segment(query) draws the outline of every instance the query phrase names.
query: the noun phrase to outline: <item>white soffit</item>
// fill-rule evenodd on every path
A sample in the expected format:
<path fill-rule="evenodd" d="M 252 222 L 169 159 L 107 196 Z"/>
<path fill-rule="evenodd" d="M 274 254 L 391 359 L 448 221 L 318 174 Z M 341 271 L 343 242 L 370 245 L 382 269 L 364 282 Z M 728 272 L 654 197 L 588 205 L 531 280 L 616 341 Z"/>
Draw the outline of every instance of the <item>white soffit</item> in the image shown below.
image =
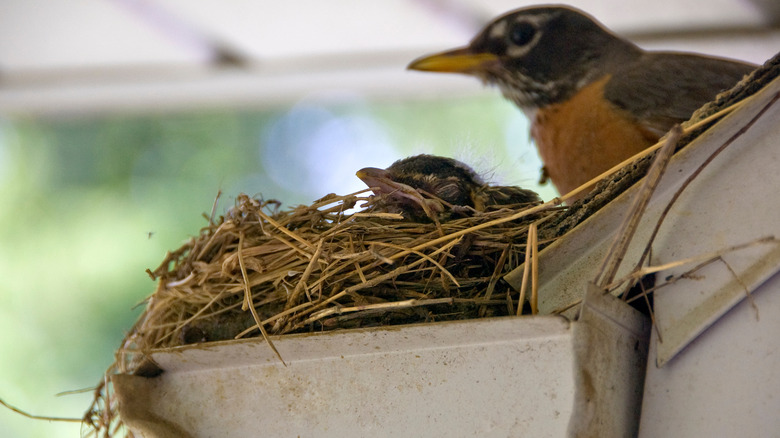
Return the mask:
<path fill-rule="evenodd" d="M 466 95 L 483 92 L 478 81 L 455 75 L 435 75 L 404 71 L 407 63 L 421 54 L 465 44 L 483 24 L 498 14 L 533 3 L 503 0 L 480 1 L 476 0 L 288 0 L 283 2 L 264 0 L 4 0 L 0 6 L 0 112 L 21 113 L 172 110 L 213 105 L 231 106 L 242 105 L 262 106 L 285 104 L 317 90 L 348 89 L 368 96 L 402 98 Z M 645 48 L 691 50 L 760 62 L 772 56 L 780 45 L 780 29 L 767 26 L 777 14 L 762 0 L 674 0 L 608 1 L 588 0 L 570 2 Z"/>

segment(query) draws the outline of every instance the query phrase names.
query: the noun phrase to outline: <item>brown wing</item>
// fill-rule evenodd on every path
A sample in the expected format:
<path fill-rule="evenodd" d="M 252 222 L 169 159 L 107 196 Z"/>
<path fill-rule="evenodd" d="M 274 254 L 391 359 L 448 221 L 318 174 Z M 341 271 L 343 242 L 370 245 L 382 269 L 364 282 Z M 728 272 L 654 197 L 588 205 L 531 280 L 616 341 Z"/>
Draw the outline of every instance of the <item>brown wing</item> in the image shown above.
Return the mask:
<path fill-rule="evenodd" d="M 731 88 L 746 74 L 755 69 L 755 65 L 734 61 L 692 54 L 664 52 L 647 52 L 638 62 L 629 64 L 621 71 L 615 73 L 605 87 L 605 96 L 611 102 L 635 115 L 640 122 L 650 131 L 660 136 L 666 132 L 675 124 L 689 119 L 693 112 L 704 104 L 714 99 L 718 93 Z"/>

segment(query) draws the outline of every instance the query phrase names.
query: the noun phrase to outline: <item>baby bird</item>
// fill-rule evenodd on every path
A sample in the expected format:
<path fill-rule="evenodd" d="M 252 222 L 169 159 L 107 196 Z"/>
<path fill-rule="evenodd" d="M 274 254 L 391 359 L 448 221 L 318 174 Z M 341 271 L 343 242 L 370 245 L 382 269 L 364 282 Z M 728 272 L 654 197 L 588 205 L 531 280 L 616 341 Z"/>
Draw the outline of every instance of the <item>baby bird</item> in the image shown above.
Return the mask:
<path fill-rule="evenodd" d="M 451 158 L 422 154 L 395 161 L 387 170 L 369 167 L 359 170 L 356 174 L 381 200 L 383 207 L 391 212 L 405 213 L 414 218 L 426 216 L 435 220 L 448 210 L 459 216 L 463 216 L 512 205 L 536 204 L 542 201 L 535 192 L 512 186 L 491 186 L 485 183 L 474 170 L 467 165 Z"/>

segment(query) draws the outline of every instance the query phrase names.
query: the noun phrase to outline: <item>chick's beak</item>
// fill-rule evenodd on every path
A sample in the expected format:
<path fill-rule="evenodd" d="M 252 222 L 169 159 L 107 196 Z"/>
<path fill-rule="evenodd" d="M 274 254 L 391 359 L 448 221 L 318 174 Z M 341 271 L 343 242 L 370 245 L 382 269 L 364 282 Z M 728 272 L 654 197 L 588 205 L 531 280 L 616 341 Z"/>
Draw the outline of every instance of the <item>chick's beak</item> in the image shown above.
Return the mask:
<path fill-rule="evenodd" d="M 389 176 L 387 170 L 371 167 L 367 167 L 357 171 L 356 176 L 364 182 L 368 187 L 373 189 L 374 193 L 378 195 L 383 192 L 390 193 L 398 190 L 397 185 Z"/>
<path fill-rule="evenodd" d="M 388 176 L 386 171 L 382 169 L 370 167 L 366 167 L 361 169 L 356 172 L 356 176 L 371 187 L 370 182 L 373 182 L 380 178 L 387 178 Z"/>
<path fill-rule="evenodd" d="M 483 52 L 474 52 L 469 46 L 421 57 L 411 62 L 407 68 L 411 70 L 438 72 L 462 73 L 467 74 L 486 70 L 492 65 L 499 62 L 499 57 L 495 54 Z"/>

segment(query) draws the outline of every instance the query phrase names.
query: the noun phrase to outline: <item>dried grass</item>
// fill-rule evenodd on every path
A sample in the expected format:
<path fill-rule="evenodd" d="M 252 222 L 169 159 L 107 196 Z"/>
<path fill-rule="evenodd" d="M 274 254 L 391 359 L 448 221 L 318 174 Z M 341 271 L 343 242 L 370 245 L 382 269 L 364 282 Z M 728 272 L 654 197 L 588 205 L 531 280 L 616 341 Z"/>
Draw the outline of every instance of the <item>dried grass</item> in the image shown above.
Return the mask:
<path fill-rule="evenodd" d="M 527 210 L 526 206 L 496 210 L 435 224 L 404 221 L 400 215 L 368 210 L 354 214 L 344 213 L 362 199 L 355 194 L 346 196 L 329 196 L 310 205 L 279 212 L 277 202 L 257 200 L 242 194 L 222 220 L 203 229 L 200 235 L 168 255 L 160 266 L 149 274 L 159 282 L 139 323 L 126 339 L 125 348 L 140 350 L 171 347 L 188 343 L 258 336 L 261 326 L 273 335 L 347 328 L 476 317 L 478 308 L 488 308 L 487 315 L 508 315 L 506 295 L 514 296 L 515 305 L 518 295 L 499 282 L 500 277 L 524 260 L 528 225 L 560 210 L 550 207 L 542 208 L 518 222 L 499 222 L 483 228 L 479 226 Z M 503 268 L 495 269 L 500 260 Z"/>

